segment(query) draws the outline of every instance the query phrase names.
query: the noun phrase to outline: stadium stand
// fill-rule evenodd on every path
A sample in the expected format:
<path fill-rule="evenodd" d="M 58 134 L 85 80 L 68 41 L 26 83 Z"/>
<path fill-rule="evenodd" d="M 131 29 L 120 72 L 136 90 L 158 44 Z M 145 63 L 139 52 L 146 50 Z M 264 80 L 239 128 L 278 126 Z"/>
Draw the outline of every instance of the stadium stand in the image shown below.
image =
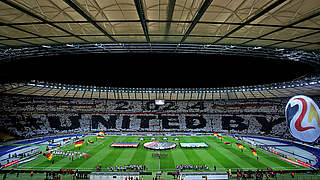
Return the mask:
<path fill-rule="evenodd" d="M 149 131 L 153 132 L 162 131 L 168 131 L 183 132 L 187 131 L 200 132 L 210 132 L 214 131 L 230 133 L 249 134 L 288 138 L 292 138 L 286 127 L 286 123 L 284 115 L 284 107 L 288 99 L 284 98 L 268 99 L 236 100 L 220 101 L 167 101 L 166 105 L 162 106 L 155 105 L 153 101 L 105 100 L 77 99 L 23 96 L 2 96 L 0 104 L 0 121 L 2 129 L 11 135 L 26 138 L 51 134 L 92 132 L 104 130 L 117 132 L 118 131 Z M 318 103 L 320 98 L 313 97 Z"/>
<path fill-rule="evenodd" d="M 4 141 L 2 142 L 8 141 L 12 139 L 14 139 L 14 137 L 9 135 L 9 134 L 2 132 L 0 132 L 0 141 Z"/>

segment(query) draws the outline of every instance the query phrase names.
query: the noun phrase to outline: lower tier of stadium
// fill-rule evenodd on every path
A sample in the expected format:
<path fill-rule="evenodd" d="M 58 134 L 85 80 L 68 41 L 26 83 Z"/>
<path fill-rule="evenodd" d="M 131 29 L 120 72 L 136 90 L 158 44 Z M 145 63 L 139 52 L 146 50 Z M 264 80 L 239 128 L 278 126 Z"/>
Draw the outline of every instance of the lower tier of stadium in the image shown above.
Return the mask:
<path fill-rule="evenodd" d="M 62 135 L 15 141 L 10 141 L 0 146 L 1 153 L 0 160 L 2 168 L 2 172 L 10 171 L 32 172 L 30 171 L 41 172 L 51 171 L 59 173 L 63 168 L 64 172 L 68 169 L 77 170 L 84 173 L 88 176 L 93 172 L 123 173 L 134 172 L 154 174 L 160 172 L 164 174 L 168 173 L 172 173 L 193 172 L 203 173 L 216 172 L 231 172 L 234 176 L 239 172 L 244 172 L 248 174 L 262 170 L 269 173 L 271 168 L 271 170 L 280 174 L 280 172 L 312 172 L 318 168 L 318 157 L 320 150 L 312 146 L 292 141 L 267 137 L 255 136 L 247 136 L 225 134 L 201 133 L 177 133 L 173 134 L 167 133 L 107 133 L 101 136 L 97 133 L 90 133 L 86 134 Z M 143 144 L 156 141 L 166 141 L 178 145 L 172 149 L 164 150 L 151 150 L 144 147 Z M 138 144 L 138 147 L 131 147 L 119 148 L 111 146 L 113 143 L 122 144 Z M 53 152 L 52 159 L 48 160 L 43 154 Z M 191 147 L 195 143 L 208 145 L 206 147 Z M 74 143 L 83 140 L 83 144 L 77 148 Z M 189 143 L 190 147 L 181 147 L 180 142 L 184 145 Z M 155 154 L 164 154 L 167 156 L 152 156 Z M 146 176 L 140 174 L 135 177 L 139 178 Z M 255 156 L 251 148 L 256 152 Z"/>

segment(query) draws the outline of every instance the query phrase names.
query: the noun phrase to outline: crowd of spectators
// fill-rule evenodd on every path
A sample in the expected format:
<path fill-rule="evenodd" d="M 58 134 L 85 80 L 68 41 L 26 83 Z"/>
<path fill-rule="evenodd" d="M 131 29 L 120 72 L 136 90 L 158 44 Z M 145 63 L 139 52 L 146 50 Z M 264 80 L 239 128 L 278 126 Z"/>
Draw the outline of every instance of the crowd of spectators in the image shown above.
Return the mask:
<path fill-rule="evenodd" d="M 4 129 L 11 135 L 27 138 L 51 134 L 72 133 L 78 133 L 103 130 L 108 131 L 177 131 L 210 132 L 214 131 L 231 133 L 263 135 L 291 138 L 291 136 L 286 127 L 285 112 L 285 108 L 288 98 L 261 99 L 202 101 L 166 101 L 166 104 L 162 106 L 155 105 L 153 101 L 101 100 L 43 97 L 21 96 L 1 96 L 0 107 L 0 126 Z M 319 97 L 313 99 L 319 103 Z"/>

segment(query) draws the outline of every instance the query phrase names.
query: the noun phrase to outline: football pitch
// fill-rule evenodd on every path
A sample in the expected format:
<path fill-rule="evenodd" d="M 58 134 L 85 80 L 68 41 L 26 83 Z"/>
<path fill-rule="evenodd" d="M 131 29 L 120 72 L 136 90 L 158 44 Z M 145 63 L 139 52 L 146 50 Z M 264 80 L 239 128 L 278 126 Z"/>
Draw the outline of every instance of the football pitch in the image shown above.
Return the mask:
<path fill-rule="evenodd" d="M 272 168 L 274 170 L 307 170 L 308 168 L 289 163 L 278 158 L 277 155 L 266 153 L 255 147 L 258 157 L 254 156 L 248 145 L 244 144 L 229 136 L 223 136 L 222 140 L 213 136 L 181 136 L 167 137 L 169 142 L 176 143 L 176 147 L 169 150 L 150 150 L 143 147 L 143 143 L 154 141 L 147 137 L 143 137 L 145 140 L 139 140 L 140 136 L 106 136 L 102 139 L 98 139 L 94 135 L 83 138 L 85 143 L 80 147 L 75 147 L 74 143 L 66 145 L 57 149 L 57 151 L 64 152 L 78 152 L 90 154 L 90 157 L 81 156 L 77 156 L 72 160 L 71 156 L 53 154 L 54 163 L 48 160 L 45 156 L 41 155 L 36 159 L 27 163 L 12 167 L 11 168 L 23 170 L 49 170 L 72 169 L 78 169 L 81 171 L 97 171 L 97 165 L 101 165 L 101 171 L 111 171 L 110 167 L 129 165 L 145 165 L 148 171 L 156 172 L 160 170 L 164 172 L 175 171 L 177 166 L 182 165 L 204 165 L 208 168 L 185 170 L 183 171 L 214 171 L 215 166 L 217 171 L 227 171 L 230 169 L 234 171 L 238 168 L 242 170 L 252 170 Z M 118 148 L 109 146 L 115 142 L 137 142 L 141 144 L 137 148 Z M 181 148 L 178 143 L 205 143 L 209 146 L 206 148 Z M 166 153 L 167 157 L 153 157 L 152 153 Z M 238 147 L 237 143 L 243 144 L 245 148 L 243 150 Z M 156 141 L 163 140 L 158 136 Z M 88 144 L 88 140 L 95 142 Z M 179 141 L 175 141 L 174 138 L 179 138 Z M 228 144 L 223 143 L 228 142 Z"/>

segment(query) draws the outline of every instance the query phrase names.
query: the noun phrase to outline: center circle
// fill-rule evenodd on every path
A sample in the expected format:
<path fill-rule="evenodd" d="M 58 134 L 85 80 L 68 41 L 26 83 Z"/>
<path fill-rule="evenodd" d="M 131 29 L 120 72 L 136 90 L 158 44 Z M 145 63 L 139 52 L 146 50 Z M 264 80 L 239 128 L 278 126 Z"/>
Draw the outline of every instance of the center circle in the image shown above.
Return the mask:
<path fill-rule="evenodd" d="M 171 142 L 163 141 L 154 141 L 152 142 L 148 142 L 143 144 L 144 147 L 148 149 L 155 150 L 162 150 L 171 149 L 177 146 L 176 145 L 176 144 Z"/>

